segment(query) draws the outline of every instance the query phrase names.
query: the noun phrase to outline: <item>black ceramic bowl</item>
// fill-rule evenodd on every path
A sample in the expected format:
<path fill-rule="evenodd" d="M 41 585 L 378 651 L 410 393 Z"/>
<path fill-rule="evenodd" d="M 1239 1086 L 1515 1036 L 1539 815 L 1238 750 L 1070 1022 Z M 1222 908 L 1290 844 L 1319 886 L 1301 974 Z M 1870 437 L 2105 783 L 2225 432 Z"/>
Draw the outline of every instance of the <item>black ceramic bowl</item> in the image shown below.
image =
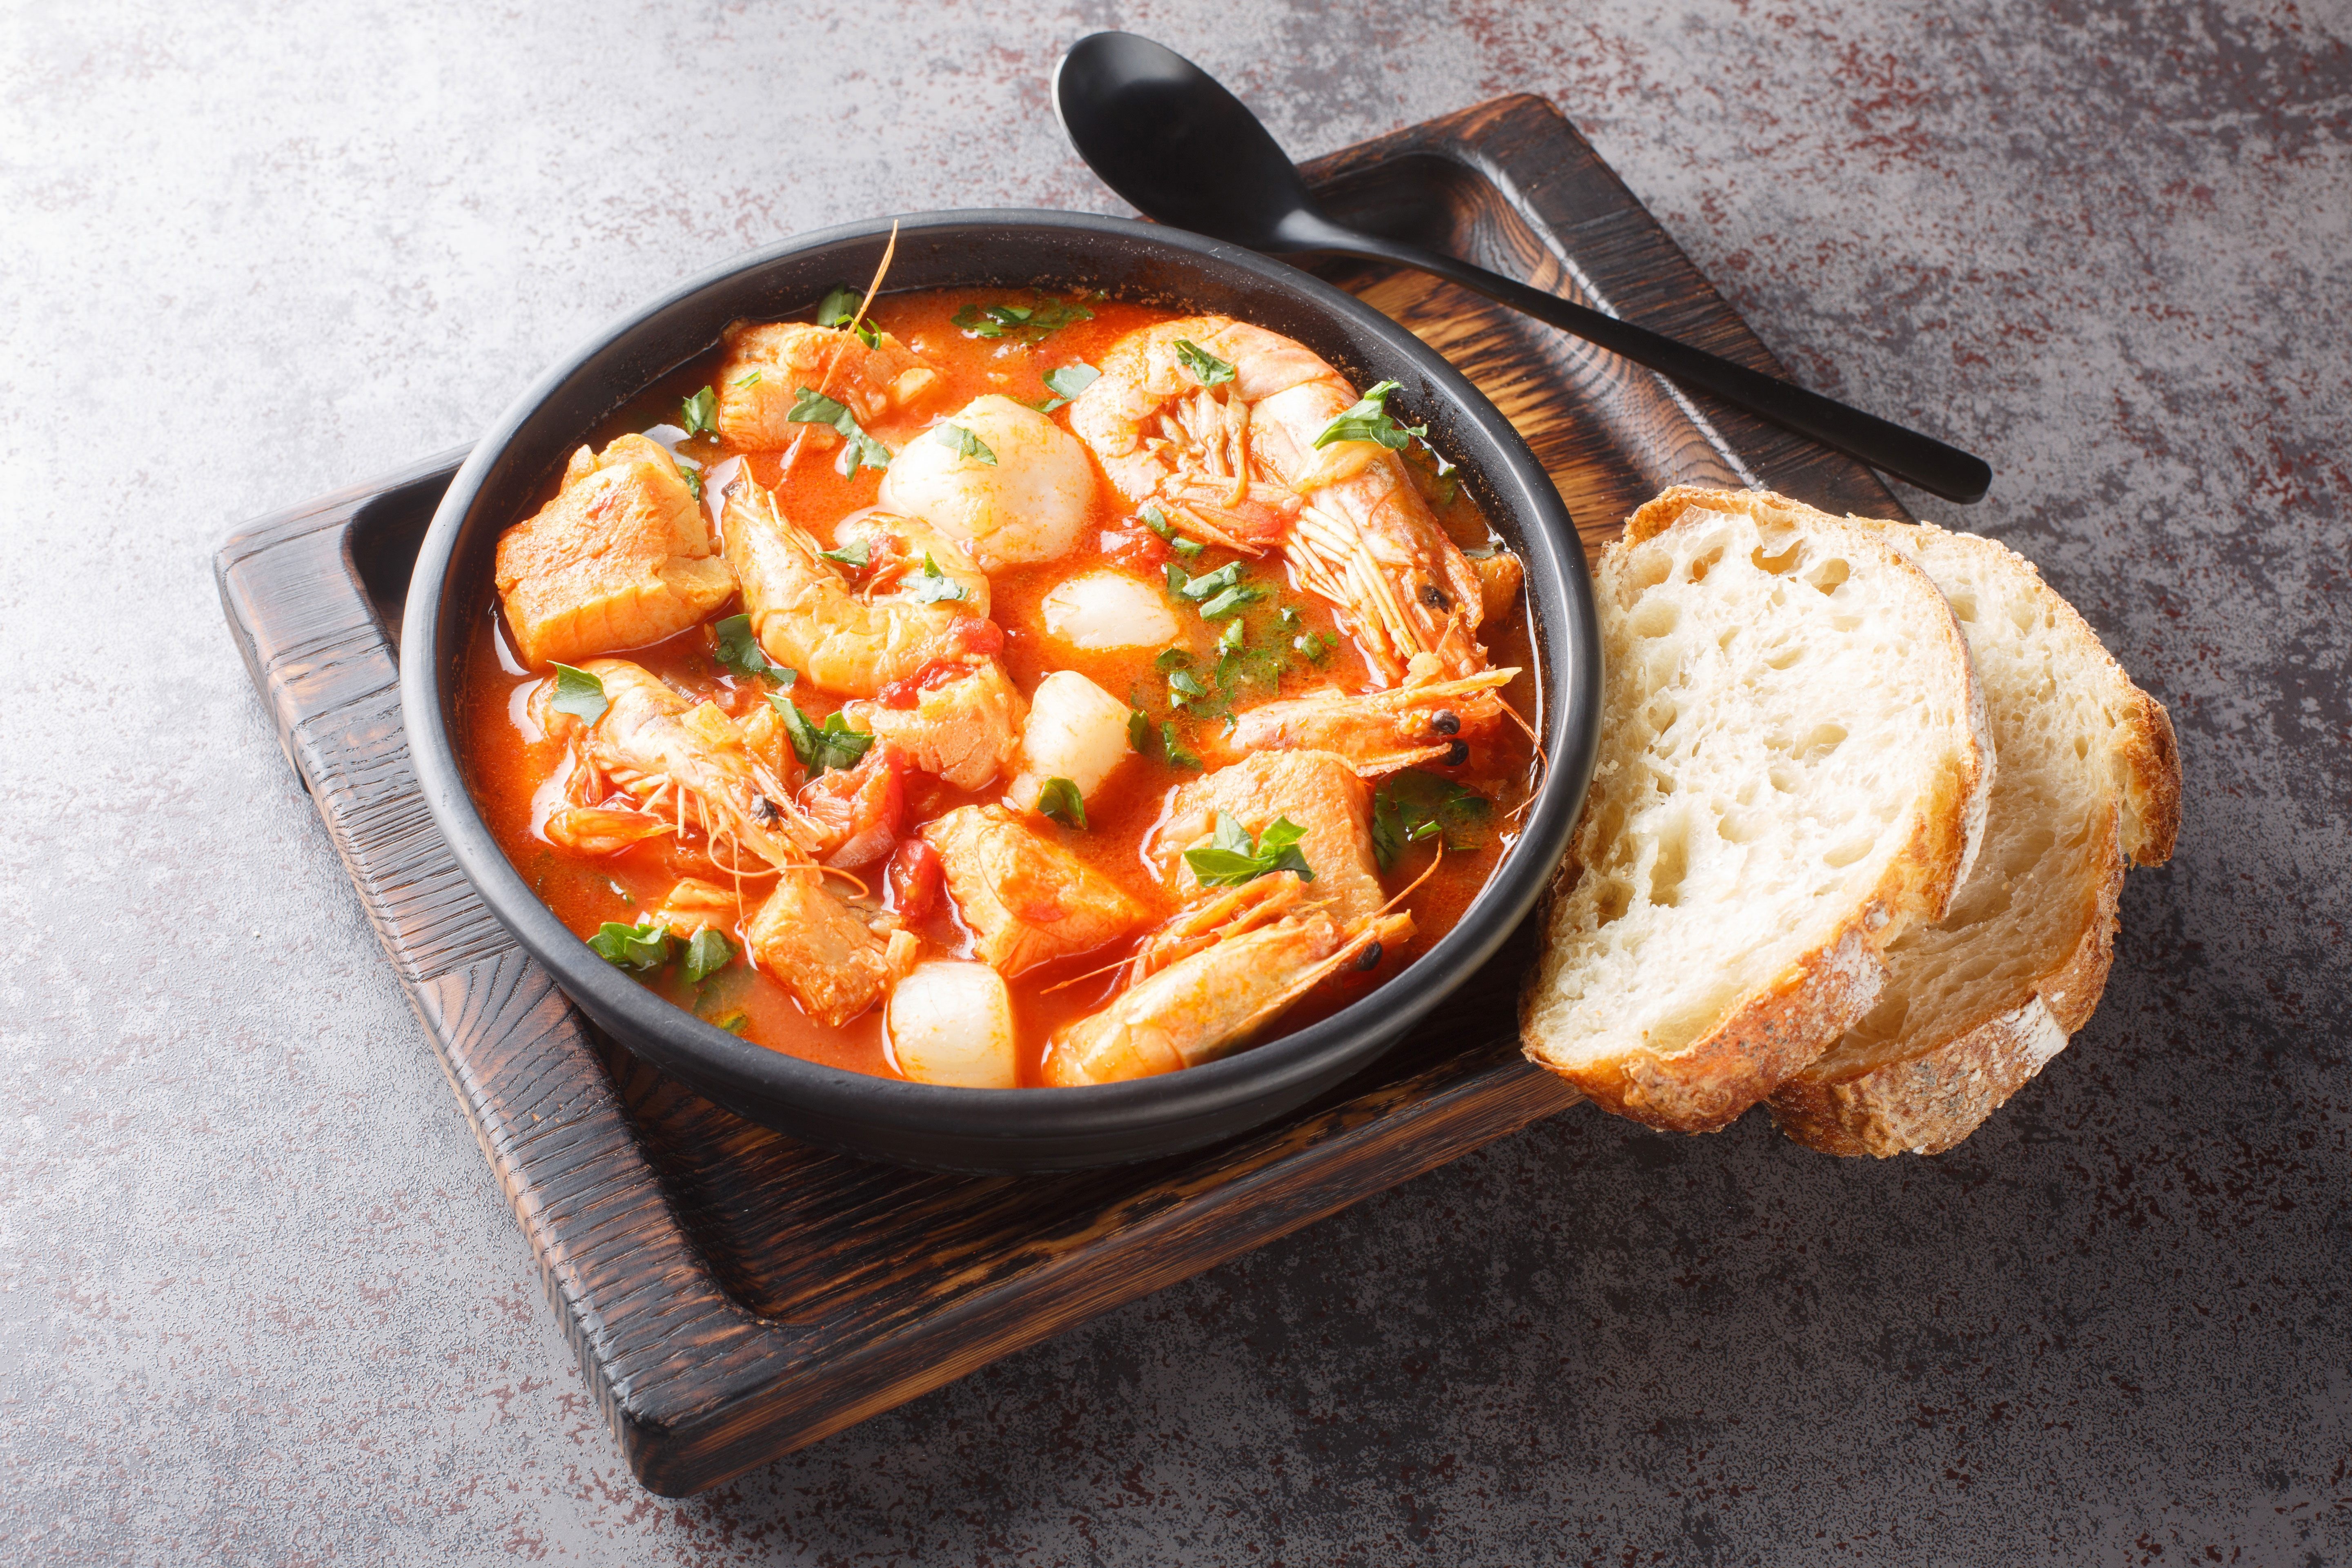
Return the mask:
<path fill-rule="evenodd" d="M 1453 931 L 1369 997 L 1301 1031 L 1211 1065 L 1142 1081 L 1079 1089 L 980 1090 L 894 1081 L 820 1066 L 746 1042 L 663 1001 L 593 953 L 536 898 L 494 841 L 471 799 L 455 744 L 455 701 L 467 628 L 492 603 L 492 555 L 499 531 L 529 512 L 585 436 L 667 373 L 711 351 L 730 321 L 782 319 L 810 310 L 835 283 L 872 275 L 889 226 L 882 219 L 790 239 L 701 276 L 618 321 L 545 374 L 488 432 L 452 481 L 423 545 L 404 612 L 401 691 L 408 742 L 431 813 L 484 901 L 590 1017 L 630 1049 L 730 1110 L 783 1132 L 848 1152 L 934 1168 L 1015 1173 L 1099 1165 L 1164 1155 L 1237 1133 L 1292 1108 L 1372 1061 L 1491 955 L 1531 906 L 1558 861 L 1588 784 L 1599 718 L 1600 658 L 1587 567 L 1563 503 L 1531 452 L 1493 405 L 1412 333 L 1344 293 L 1287 265 L 1188 233 L 1109 217 L 1032 210 L 979 210 L 905 218 L 887 285 L 894 290 L 962 285 L 1087 287 L 1121 298 L 1229 313 L 1301 340 L 1362 385 L 1387 377 L 1403 384 L 1399 405 L 1428 422 L 1435 447 L 1461 467 L 1477 501 L 1525 561 L 1541 677 L 1540 731 L 1550 766 L 1516 848 Z"/>

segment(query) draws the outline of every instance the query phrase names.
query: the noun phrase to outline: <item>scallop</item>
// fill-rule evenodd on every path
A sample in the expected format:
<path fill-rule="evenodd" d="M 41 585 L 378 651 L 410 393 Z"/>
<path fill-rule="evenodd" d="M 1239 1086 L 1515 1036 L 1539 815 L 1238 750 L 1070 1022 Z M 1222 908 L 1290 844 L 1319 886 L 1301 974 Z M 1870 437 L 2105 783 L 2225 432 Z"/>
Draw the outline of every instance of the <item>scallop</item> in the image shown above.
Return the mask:
<path fill-rule="evenodd" d="M 892 988 L 885 1020 L 891 1054 L 902 1073 L 918 1082 L 982 1089 L 1011 1089 L 1018 1086 L 1012 1005 L 1003 976 L 986 963 L 934 959 L 919 964 Z"/>
<path fill-rule="evenodd" d="M 919 517 L 965 544 L 982 571 L 1056 560 L 1071 552 L 1086 530 L 1095 493 L 1095 471 L 1086 447 L 1043 414 L 1003 395 L 976 397 L 958 413 L 908 443 L 891 461 L 879 495 L 883 507 Z"/>
<path fill-rule="evenodd" d="M 1078 651 L 1098 651 L 1175 646 L 1182 630 L 1159 588 L 1124 572 L 1107 568 L 1085 571 L 1063 581 L 1045 595 L 1041 607 L 1047 634 Z"/>
<path fill-rule="evenodd" d="M 1035 810 L 1046 779 L 1060 778 L 1070 780 L 1083 800 L 1091 800 L 1104 783 L 1130 752 L 1129 707 L 1082 674 L 1064 669 L 1048 674 L 1034 690 L 1023 732 L 1024 770 L 1008 790 L 1008 799 L 1018 809 Z"/>

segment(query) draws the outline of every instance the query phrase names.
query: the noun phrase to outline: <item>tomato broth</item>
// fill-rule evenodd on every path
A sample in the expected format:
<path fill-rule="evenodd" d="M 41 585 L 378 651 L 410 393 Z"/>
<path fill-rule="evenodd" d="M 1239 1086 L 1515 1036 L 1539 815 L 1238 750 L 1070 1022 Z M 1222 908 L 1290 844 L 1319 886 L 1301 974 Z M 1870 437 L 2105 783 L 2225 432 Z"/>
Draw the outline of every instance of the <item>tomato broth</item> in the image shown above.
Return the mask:
<path fill-rule="evenodd" d="M 1278 549 L 1254 560 L 1213 545 L 1189 551 L 1151 526 L 1097 470 L 1091 513 L 1076 546 L 1057 559 L 989 572 L 990 617 L 1003 630 L 1002 667 L 1024 696 L 1053 670 L 1075 670 L 1139 715 L 1130 731 L 1145 741 L 1084 805 L 1085 827 L 1035 815 L 1035 802 L 1011 802 L 1031 830 L 1118 884 L 1152 917 L 1127 937 L 1008 976 L 1023 1084 L 1042 1084 L 1042 1059 L 1054 1032 L 1106 1006 L 1124 985 L 1120 965 L 1179 905 L 1148 848 L 1175 790 L 1203 774 L 1192 760 L 1227 722 L 1223 711 L 1328 689 L 1364 692 L 1384 684 L 1331 606 L 1300 584 Z M 550 674 L 525 665 L 505 610 L 495 601 L 476 624 L 464 659 L 458 725 L 470 788 L 490 830 L 518 872 L 566 926 L 583 938 L 645 921 L 680 879 L 672 835 L 600 855 L 562 847 L 547 835 L 548 816 L 564 804 L 576 762 L 570 745 L 547 734 L 535 698 Z M 1023 290 L 957 289 L 878 295 L 867 320 L 938 374 L 918 416 L 877 423 L 870 433 L 894 452 L 935 429 L 974 398 L 994 393 L 1034 406 L 1058 396 L 1048 373 L 1101 364 L 1122 337 L 1179 317 L 1178 311 L 1100 299 L 1061 301 Z M 1321 981 L 1259 1036 L 1275 1038 L 1349 1005 L 1400 972 L 1451 929 L 1509 850 L 1539 763 L 1527 731 L 1514 721 L 1482 736 L 1459 764 L 1417 770 L 1459 808 L 1396 849 L 1380 881 L 1417 928 L 1411 940 Z M 683 431 L 680 407 L 719 382 L 723 351 L 673 375 L 591 436 L 593 447 L 641 431 L 701 468 L 704 516 L 719 530 L 725 484 L 746 478 L 773 491 L 780 512 L 830 548 L 843 522 L 874 510 L 881 474 L 872 466 L 844 474 L 839 452 L 813 453 L 737 449 L 713 430 Z M 809 1015 L 777 976 L 748 961 L 741 930 L 730 931 L 733 962 L 696 984 L 675 961 L 639 979 L 667 999 L 766 1047 L 860 1073 L 900 1077 L 878 1005 L 835 1026 Z M 1102 566 L 1160 584 L 1171 564 L 1195 577 L 1235 562 L 1268 595 L 1216 622 L 1170 593 L 1181 631 L 1174 647 L 1078 651 L 1045 633 L 1040 605 L 1058 583 Z M 721 662 L 716 626 L 744 608 L 730 599 L 698 622 L 647 646 L 603 652 L 634 661 L 677 693 L 745 721 L 780 695 L 818 726 L 845 704 L 802 679 L 788 689 Z M 1501 548 L 1471 499 L 1424 442 L 1404 450 L 1404 468 L 1450 539 L 1473 556 Z M 1477 627 L 1493 665 L 1521 671 L 1499 694 L 1512 713 L 1533 720 L 1538 701 L 1525 597 Z M 960 806 L 1003 802 L 1008 776 L 970 791 L 917 772 L 905 776 L 902 836 Z M 944 896 L 931 911 L 903 923 L 937 956 L 970 957 L 974 935 Z M 857 867 L 827 884 L 868 914 L 888 905 L 881 863 Z M 989 308 L 1055 306 L 1066 323 L 1041 331 Z M 1210 689 L 1210 700 L 1181 701 L 1170 681 L 1181 669 Z M 1068 429 L 1066 403 L 1049 415 Z"/>

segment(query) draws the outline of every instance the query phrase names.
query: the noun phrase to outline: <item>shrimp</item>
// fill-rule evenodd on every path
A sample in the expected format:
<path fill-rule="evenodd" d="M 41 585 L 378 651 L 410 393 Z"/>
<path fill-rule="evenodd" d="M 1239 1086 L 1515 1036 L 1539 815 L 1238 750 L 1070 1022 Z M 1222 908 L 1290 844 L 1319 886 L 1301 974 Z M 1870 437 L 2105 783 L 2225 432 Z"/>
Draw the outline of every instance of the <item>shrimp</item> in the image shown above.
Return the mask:
<path fill-rule="evenodd" d="M 1361 777 L 1370 779 L 1427 763 L 1456 767 L 1469 759 L 1471 741 L 1494 731 L 1506 710 L 1496 691 L 1520 672 L 1514 668 L 1487 670 L 1463 679 L 1431 682 L 1359 695 L 1332 690 L 1272 700 L 1239 714 L 1232 732 L 1202 742 L 1215 755 L 1242 757 L 1256 752 L 1299 749 L 1337 753 Z"/>
<path fill-rule="evenodd" d="M 583 446 L 571 458 L 557 496 L 529 519 L 508 529 L 499 540 L 494 571 L 509 628 L 524 665 L 535 666 L 656 642 L 691 626 L 722 604 L 734 591 L 733 576 L 718 554 L 700 509 L 669 453 L 642 435 L 618 437 L 598 456 Z"/>
<path fill-rule="evenodd" d="M 921 952 L 921 941 L 885 916 L 875 921 L 862 921 L 851 906 L 823 885 L 820 871 L 805 865 L 784 872 L 743 933 L 754 960 L 790 991 L 803 1011 L 829 1026 L 841 1027 L 873 1007 L 895 981 L 911 971 Z"/>
<path fill-rule="evenodd" d="M 1012 977 L 1052 960 L 1093 950 L 1128 933 L 1144 921 L 1148 911 L 1115 883 L 1029 829 L 1019 816 L 1000 805 L 961 807 L 926 825 L 921 835 L 940 857 L 948 890 L 965 926 L 975 934 L 975 956 Z"/>
<path fill-rule="evenodd" d="M 800 439 L 814 451 L 827 451 L 839 445 L 842 437 L 829 426 L 791 421 L 801 387 L 824 390 L 866 426 L 911 410 L 939 382 L 939 375 L 891 334 L 879 332 L 872 348 L 849 331 L 796 322 L 753 324 L 737 322 L 722 334 L 729 353 L 718 377 L 715 423 L 721 437 L 732 447 L 749 450 L 782 450 Z"/>
<path fill-rule="evenodd" d="M 954 542 L 916 520 L 873 511 L 850 520 L 837 529 L 838 552 L 866 548 L 867 587 L 853 588 L 843 566 L 823 557 L 820 543 L 783 516 L 772 493 L 742 477 L 729 487 L 722 520 L 727 560 L 736 572 L 755 636 L 768 658 L 793 669 L 822 691 L 866 699 L 970 647 L 973 630 L 962 624 L 989 616 L 989 581 Z"/>
<path fill-rule="evenodd" d="M 882 506 L 920 517 L 963 543 L 983 570 L 1054 561 L 1072 552 L 1087 527 L 1096 490 L 1094 471 L 1084 447 L 1041 412 L 993 393 L 974 399 L 928 435 L 906 443 L 885 474 L 878 497 Z"/>
<path fill-rule="evenodd" d="M 1305 830 L 1297 847 L 1314 876 L 1302 890 L 1302 901 L 1351 925 L 1381 909 L 1385 898 L 1375 866 L 1370 829 L 1370 792 L 1344 757 L 1321 751 L 1263 752 L 1178 787 L 1145 849 L 1171 894 L 1190 900 L 1202 889 L 1182 852 L 1209 841 L 1221 811 L 1256 838 L 1277 818 L 1286 818 Z"/>
<path fill-rule="evenodd" d="M 1412 917 L 1404 911 L 1370 915 L 1349 926 L 1319 910 L 1229 932 L 1130 985 L 1104 1008 L 1055 1032 L 1043 1063 L 1045 1080 L 1055 1087 L 1104 1083 L 1172 1072 L 1216 1059 L 1250 1043 L 1256 1033 L 1326 978 L 1350 965 L 1367 968 L 1378 963 L 1384 949 L 1409 940 L 1413 933 Z"/>
<path fill-rule="evenodd" d="M 1357 398 L 1345 378 L 1304 346 L 1261 328 L 1217 316 L 1201 316 L 1143 328 L 1121 340 L 1104 358 L 1101 376 L 1072 405 L 1071 423 L 1131 505 L 1158 504 L 1172 527 L 1203 542 L 1256 555 L 1278 544 L 1297 584 L 1332 604 L 1382 684 L 1475 675 L 1486 660 L 1474 635 L 1485 614 L 1481 578 L 1423 502 L 1397 454 L 1372 441 L 1341 441 L 1318 451 L 1314 442 Z M 1208 385 L 1190 364 L 1182 344 L 1229 366 L 1231 378 Z"/>
<path fill-rule="evenodd" d="M 740 892 L 695 878 L 687 876 L 675 884 L 651 919 L 682 940 L 690 939 L 702 929 L 715 927 L 723 931 L 732 931 L 741 919 L 742 900 Z"/>
<path fill-rule="evenodd" d="M 761 876 L 772 868 L 805 864 L 820 832 L 794 805 L 782 781 L 751 753 L 740 728 L 714 704 L 683 697 L 641 667 L 624 659 L 593 659 L 582 668 L 600 680 L 609 707 L 592 723 L 568 722 L 574 763 L 569 787 L 578 806 L 599 808 L 598 822 L 615 814 L 597 805 L 608 784 L 647 818 L 666 822 L 678 837 L 698 831 L 708 840 L 712 865 L 731 875 Z M 546 824 L 551 839 L 573 830 L 579 817 L 558 811 Z"/>

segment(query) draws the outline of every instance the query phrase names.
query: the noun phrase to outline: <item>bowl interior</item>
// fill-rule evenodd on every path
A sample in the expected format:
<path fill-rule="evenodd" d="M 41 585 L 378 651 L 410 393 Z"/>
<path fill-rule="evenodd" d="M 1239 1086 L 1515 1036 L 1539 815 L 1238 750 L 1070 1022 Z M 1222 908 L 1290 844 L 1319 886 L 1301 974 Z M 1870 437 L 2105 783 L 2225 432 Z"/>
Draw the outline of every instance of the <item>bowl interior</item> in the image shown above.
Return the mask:
<path fill-rule="evenodd" d="M 1301 341 L 1360 385 L 1386 378 L 1402 384 L 1397 405 L 1429 423 L 1432 444 L 1456 465 L 1490 522 L 1525 560 L 1541 707 L 1534 721 L 1549 763 L 1516 848 L 1455 927 L 1400 974 L 1357 1005 L 1265 1046 L 1168 1078 L 1075 1089 L 971 1090 L 897 1082 L 823 1067 L 744 1042 L 664 1002 L 597 958 L 536 899 L 491 838 L 466 790 L 455 701 L 467 627 L 492 602 L 491 558 L 499 533 L 531 510 L 584 437 L 667 374 L 712 351 L 729 322 L 800 315 L 838 283 L 870 279 L 889 233 L 887 219 L 789 240 L 691 280 L 608 329 L 549 372 L 494 425 L 452 483 L 428 534 L 412 584 L 403 636 L 403 703 L 419 777 L 436 821 L 488 907 L 578 1003 L 631 1047 L 753 1119 L 869 1152 L 894 1153 L 866 1136 L 875 1126 L 1001 1149 L 1017 1164 L 1022 1146 L 1061 1143 L 1110 1159 L 1166 1152 L 1151 1131 L 1217 1122 L 1228 1131 L 1277 1111 L 1376 1055 L 1488 956 L 1528 910 L 1557 861 L 1589 778 L 1598 717 L 1600 663 L 1585 562 L 1563 504 L 1527 447 L 1484 395 L 1403 328 L 1305 272 L 1215 241 L 1126 220 L 1042 211 L 932 214 L 901 222 L 886 289 L 977 285 L 1100 289 L 1115 298 L 1232 314 Z"/>

